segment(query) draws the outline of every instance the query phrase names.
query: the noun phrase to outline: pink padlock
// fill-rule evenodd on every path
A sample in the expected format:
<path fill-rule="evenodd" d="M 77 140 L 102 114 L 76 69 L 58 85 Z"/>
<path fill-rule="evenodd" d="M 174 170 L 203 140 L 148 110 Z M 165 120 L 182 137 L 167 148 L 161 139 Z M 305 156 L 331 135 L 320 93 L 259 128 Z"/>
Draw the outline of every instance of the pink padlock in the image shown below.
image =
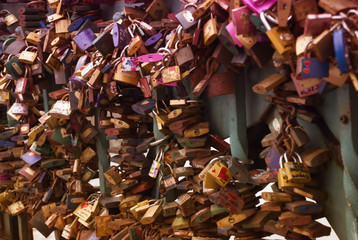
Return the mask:
<path fill-rule="evenodd" d="M 155 62 L 162 61 L 163 57 L 163 55 L 158 53 L 154 53 L 152 54 L 148 54 L 139 56 L 138 59 L 139 62 Z"/>
<path fill-rule="evenodd" d="M 241 47 L 244 45 L 236 38 L 235 29 L 233 22 L 232 22 L 226 26 L 226 28 L 228 32 L 236 44 L 240 47 Z"/>
<path fill-rule="evenodd" d="M 265 11 L 271 8 L 277 1 L 278 0 L 243 0 L 243 3 L 248 7 L 254 12 L 260 15 L 260 13 Z"/>

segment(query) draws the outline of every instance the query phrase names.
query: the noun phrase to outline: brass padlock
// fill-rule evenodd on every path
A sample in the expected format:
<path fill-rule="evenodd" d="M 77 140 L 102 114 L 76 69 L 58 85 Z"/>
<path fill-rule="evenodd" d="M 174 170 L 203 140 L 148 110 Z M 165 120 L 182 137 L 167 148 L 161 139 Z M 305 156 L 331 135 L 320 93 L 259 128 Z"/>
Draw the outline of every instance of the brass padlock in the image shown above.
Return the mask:
<path fill-rule="evenodd" d="M 35 61 L 37 57 L 37 48 L 32 46 L 29 46 L 23 51 L 21 53 L 18 59 L 19 59 L 20 62 L 27 64 L 34 64 Z"/>
<path fill-rule="evenodd" d="M 287 160 L 287 153 L 283 154 L 286 162 L 284 163 L 284 167 L 286 171 L 288 179 L 288 181 L 296 183 L 308 183 L 311 181 L 311 177 L 309 171 L 307 167 L 303 162 L 302 159 L 299 154 L 295 152 L 293 157 L 291 158 L 295 161 L 292 162 Z"/>
<path fill-rule="evenodd" d="M 288 177 L 285 169 L 283 165 L 283 161 L 284 159 L 283 154 L 280 158 L 279 163 L 280 166 L 279 171 L 277 176 L 278 178 L 278 185 L 279 189 L 290 188 L 303 188 L 303 184 L 301 183 L 295 183 L 288 180 Z"/>
<path fill-rule="evenodd" d="M 214 18 L 212 13 L 211 12 L 211 17 L 204 25 L 203 29 L 204 41 L 204 45 L 207 46 L 214 42 L 217 37 L 218 33 L 217 27 L 217 23 L 216 18 Z"/>

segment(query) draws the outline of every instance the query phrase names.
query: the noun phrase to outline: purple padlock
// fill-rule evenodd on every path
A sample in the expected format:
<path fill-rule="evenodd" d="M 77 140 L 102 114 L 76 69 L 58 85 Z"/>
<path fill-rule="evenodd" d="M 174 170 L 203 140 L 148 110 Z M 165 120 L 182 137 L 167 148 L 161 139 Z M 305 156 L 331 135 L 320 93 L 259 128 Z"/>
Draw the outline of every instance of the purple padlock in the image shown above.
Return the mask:
<path fill-rule="evenodd" d="M 260 13 L 265 11 L 271 8 L 277 1 L 278 0 L 243 0 L 242 2 L 254 12 L 260 15 Z"/>
<path fill-rule="evenodd" d="M 163 37 L 163 34 L 162 33 L 158 33 L 154 35 L 147 39 L 144 44 L 145 46 L 149 46 L 152 45 L 158 41 Z"/>
<path fill-rule="evenodd" d="M 125 27 L 117 23 L 114 23 L 113 26 L 113 34 L 112 32 L 113 42 L 114 46 L 120 48 L 118 49 L 122 49 L 129 44 L 130 40 L 129 35 Z"/>
<path fill-rule="evenodd" d="M 265 159 L 267 166 L 270 170 L 272 172 L 275 174 L 277 174 L 279 170 L 280 166 L 279 164 L 280 156 L 282 155 L 276 146 L 271 146 L 269 151 L 266 156 Z"/>
<path fill-rule="evenodd" d="M 93 46 L 92 43 L 97 37 L 96 36 L 94 32 L 89 28 L 76 35 L 73 39 L 73 40 L 76 44 L 83 52 L 87 50 L 88 49 Z"/>

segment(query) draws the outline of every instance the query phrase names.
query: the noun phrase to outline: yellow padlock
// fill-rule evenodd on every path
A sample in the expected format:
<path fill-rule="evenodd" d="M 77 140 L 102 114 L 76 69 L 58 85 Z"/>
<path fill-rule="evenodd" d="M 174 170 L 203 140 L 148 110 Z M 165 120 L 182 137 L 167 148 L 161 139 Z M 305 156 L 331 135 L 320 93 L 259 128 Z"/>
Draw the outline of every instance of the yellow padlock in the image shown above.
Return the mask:
<path fill-rule="evenodd" d="M 39 30 L 35 30 L 35 31 L 29 33 L 27 37 L 26 36 L 26 40 L 27 42 L 37 46 L 37 45 L 41 40 L 41 35 L 39 34 Z"/>
<path fill-rule="evenodd" d="M 229 170 L 227 166 L 224 165 L 221 161 L 217 161 L 210 169 L 208 172 L 208 174 L 212 176 L 217 184 L 223 187 L 227 185 L 232 177 L 232 175 Z M 221 159 L 223 157 L 218 157 L 218 159 Z"/>
<path fill-rule="evenodd" d="M 288 180 L 288 177 L 285 169 L 283 166 L 283 160 L 284 160 L 283 156 L 281 156 L 279 162 L 280 166 L 279 171 L 277 176 L 278 178 L 278 185 L 279 189 L 290 188 L 294 188 L 294 187 L 298 188 L 302 188 L 303 186 L 303 184 L 299 183 L 295 183 Z"/>
<path fill-rule="evenodd" d="M 217 27 L 217 23 L 216 18 L 215 19 L 211 13 L 211 18 L 206 22 L 203 28 L 204 41 L 204 45 L 207 46 L 214 42 L 217 37 L 218 33 Z"/>
<path fill-rule="evenodd" d="M 37 57 L 37 48 L 32 46 L 30 46 L 25 49 L 25 50 L 21 52 L 19 57 L 18 58 L 19 61 L 26 64 L 33 64 L 35 61 Z"/>
<path fill-rule="evenodd" d="M 293 162 L 287 160 L 287 153 L 283 154 L 286 161 L 284 164 L 284 167 L 286 171 L 288 179 L 290 182 L 299 183 L 308 183 L 311 181 L 311 177 L 309 171 L 307 167 L 303 162 L 299 154 L 295 152 L 293 158 L 292 156 Z"/>
<path fill-rule="evenodd" d="M 5 23 L 8 27 L 18 22 L 18 21 L 17 17 L 13 14 L 6 10 L 1 10 L 7 12 L 8 14 L 9 15 L 5 16 L 4 21 L 5 19 Z"/>
<path fill-rule="evenodd" d="M 283 28 L 277 26 L 273 28 L 272 29 L 267 20 L 264 12 L 260 13 L 260 18 L 262 22 L 266 29 L 267 29 L 266 34 L 271 41 L 274 47 L 279 53 L 279 54 L 284 55 L 295 51 L 295 39 L 293 35 L 288 28 Z"/>

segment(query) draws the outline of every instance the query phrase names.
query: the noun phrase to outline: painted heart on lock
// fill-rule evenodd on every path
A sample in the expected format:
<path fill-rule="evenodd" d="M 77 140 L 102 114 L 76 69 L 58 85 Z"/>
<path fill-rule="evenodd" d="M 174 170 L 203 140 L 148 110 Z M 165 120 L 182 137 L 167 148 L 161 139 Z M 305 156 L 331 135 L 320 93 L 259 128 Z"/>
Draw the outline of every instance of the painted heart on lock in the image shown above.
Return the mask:
<path fill-rule="evenodd" d="M 321 62 L 316 58 L 303 58 L 302 60 L 302 64 L 303 68 L 301 74 L 302 79 L 313 78 L 319 78 L 328 77 L 329 75 L 329 61 Z"/>
<path fill-rule="evenodd" d="M 229 181 L 230 177 L 227 173 L 228 171 L 228 169 L 224 167 L 223 166 L 220 170 L 220 172 L 218 174 L 218 178 L 222 179 L 225 183 L 226 182 Z"/>

